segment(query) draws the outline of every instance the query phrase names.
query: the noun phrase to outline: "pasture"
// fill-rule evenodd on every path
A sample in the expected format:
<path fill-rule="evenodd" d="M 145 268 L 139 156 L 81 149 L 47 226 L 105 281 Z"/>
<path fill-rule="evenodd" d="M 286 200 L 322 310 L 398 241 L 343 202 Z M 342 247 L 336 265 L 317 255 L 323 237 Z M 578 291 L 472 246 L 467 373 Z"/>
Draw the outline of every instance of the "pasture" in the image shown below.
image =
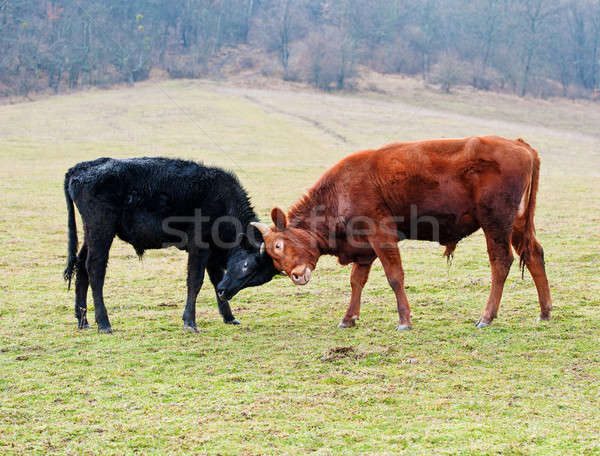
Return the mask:
<path fill-rule="evenodd" d="M 326 94 L 302 90 L 242 88 L 210 81 L 153 81 L 130 88 L 84 92 L 0 107 L 0 454 L 327 454 L 600 455 L 600 105 L 587 102 L 530 100 L 495 94 L 458 93 L 445 96 L 407 86 L 395 94 Z M 102 156 L 122 157 L 160 155 L 199 160 L 235 171 L 251 196 L 258 214 L 265 222 L 273 204 L 287 209 L 329 166 L 351 152 L 396 141 L 486 134 L 524 138 L 541 153 L 542 165 L 536 217 L 537 235 L 543 246 L 554 305 L 551 322 L 536 323 L 539 310 L 533 279 L 512 265 L 498 317 L 490 327 L 479 331 L 474 327 L 489 294 L 489 264 L 481 231 L 459 244 L 450 268 L 442 257 L 443 247 L 433 243 L 401 242 L 414 329 L 397 334 L 396 302 L 378 261 L 364 290 L 361 317 L 355 329 L 336 328 L 348 304 L 350 267 L 340 267 L 332 258 L 322 258 L 309 285 L 297 288 L 284 276 L 260 288 L 244 290 L 230 302 L 241 327 L 224 325 L 218 313 L 212 287 L 207 279 L 197 301 L 198 334 L 183 333 L 181 317 L 185 296 L 185 254 L 174 249 L 149 251 L 140 263 L 132 247 L 118 240 L 112 245 L 104 296 L 115 334 L 97 334 L 90 300 L 91 331 L 79 331 L 73 313 L 74 292 L 61 280 L 67 251 L 66 210 L 62 188 L 64 171 L 77 162 Z"/>

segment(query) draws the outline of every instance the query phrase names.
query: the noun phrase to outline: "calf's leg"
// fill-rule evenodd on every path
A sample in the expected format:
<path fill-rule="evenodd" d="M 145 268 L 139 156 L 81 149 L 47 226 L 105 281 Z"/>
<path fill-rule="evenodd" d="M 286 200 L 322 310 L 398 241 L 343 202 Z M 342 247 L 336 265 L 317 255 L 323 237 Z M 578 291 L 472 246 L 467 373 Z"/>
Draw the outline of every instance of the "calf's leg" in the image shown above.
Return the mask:
<path fill-rule="evenodd" d="M 203 283 L 208 253 L 204 251 L 190 251 L 188 255 L 187 288 L 187 295 L 186 304 L 182 318 L 184 323 L 183 326 L 184 331 L 193 332 L 198 332 L 196 325 L 196 300 Z"/>
<path fill-rule="evenodd" d="M 523 241 L 524 233 L 516 227 L 513 231 L 511 241 L 518 255 L 524 255 L 524 263 L 532 276 L 537 290 L 540 308 L 540 320 L 549 320 L 551 315 L 552 303 L 548 281 L 545 269 L 544 254 L 543 249 L 533 234 L 531 234 L 532 241 L 529 246 L 524 245 Z M 522 251 L 527 248 L 526 252 Z"/>
<path fill-rule="evenodd" d="M 87 245 L 84 243 L 81 248 L 77 258 L 75 286 L 75 304 L 74 308 L 76 317 L 78 321 L 78 329 L 86 329 L 90 327 L 87 318 L 87 295 L 89 284 L 89 277 L 86 269 L 87 249 Z"/>
<path fill-rule="evenodd" d="M 364 286 L 367 282 L 372 263 L 363 264 L 353 263 L 350 280 L 352 292 L 350 302 L 345 314 L 341 322 L 338 327 L 343 328 L 347 328 L 355 326 L 355 320 L 359 319 L 361 300 L 361 296 Z"/>
<path fill-rule="evenodd" d="M 112 333 L 112 329 L 108 317 L 103 297 L 103 288 L 110 247 L 114 236 L 114 233 L 109 236 L 107 232 L 101 237 L 87 236 L 88 252 L 86 260 L 86 267 L 93 296 L 95 312 L 95 319 L 98 326 L 98 331 L 105 333 Z"/>
<path fill-rule="evenodd" d="M 497 315 L 505 281 L 507 277 L 514 258 L 513 257 L 510 245 L 510 233 L 504 230 L 490 229 L 486 230 L 484 226 L 484 231 L 489 259 L 491 265 L 492 283 L 489 298 L 486 306 L 480 318 L 476 323 L 477 328 L 483 328 L 489 325 Z"/>
<path fill-rule="evenodd" d="M 407 330 L 411 328 L 410 308 L 404 287 L 404 273 L 399 250 L 397 244 L 397 240 L 392 238 L 375 238 L 370 242 L 377 256 L 380 260 L 383 266 L 388 281 L 396 296 L 399 319 L 397 330 Z"/>
<path fill-rule="evenodd" d="M 237 325 L 241 324 L 233 315 L 228 301 L 219 297 L 216 293 L 217 302 L 219 311 L 223 319 L 224 323 L 229 324 Z M 215 294 L 217 287 L 218 283 L 223 279 L 224 273 L 223 269 L 217 266 L 209 265 L 207 268 L 209 278 L 215 289 Z"/>

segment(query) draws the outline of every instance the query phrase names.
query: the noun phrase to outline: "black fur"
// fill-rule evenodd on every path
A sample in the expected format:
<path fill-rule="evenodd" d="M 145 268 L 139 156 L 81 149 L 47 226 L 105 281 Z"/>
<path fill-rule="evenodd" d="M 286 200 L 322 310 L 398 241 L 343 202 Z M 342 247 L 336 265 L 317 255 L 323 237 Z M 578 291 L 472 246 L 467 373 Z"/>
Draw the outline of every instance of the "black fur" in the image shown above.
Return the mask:
<path fill-rule="evenodd" d="M 75 270 L 77 258 L 77 245 L 78 243 L 76 225 L 73 200 L 71 198 L 68 191 L 67 179 L 65 179 L 64 188 L 68 213 L 68 227 L 69 231 L 68 252 L 67 265 L 64 272 L 64 278 L 68 283 L 68 288 L 70 291 L 72 276 Z"/>
<path fill-rule="evenodd" d="M 231 312 L 228 301 L 241 289 L 266 283 L 277 273 L 269 256 L 258 251 L 262 237 L 249 223 L 257 219 L 246 192 L 234 175 L 219 168 L 209 167 L 190 161 L 146 157 L 130 159 L 103 158 L 77 164 L 66 172 L 64 186 L 68 212 L 69 241 L 67 265 L 63 275 L 70 285 L 72 277 L 76 273 L 76 293 L 75 312 L 80 328 L 88 327 L 86 316 L 86 297 L 89 284 L 93 293 L 96 320 L 99 330 L 110 332 L 111 328 L 103 301 L 102 291 L 109 250 L 115 235 L 133 246 L 140 258 L 146 250 L 175 246 L 188 252 L 188 294 L 183 319 L 185 328 L 195 330 L 195 301 L 203 281 L 205 269 L 216 290 L 219 309 L 226 323 L 238 323 Z M 73 202 L 77 206 L 84 224 L 84 241 L 78 256 L 77 251 L 77 233 Z M 223 216 L 240 222 L 237 227 L 232 223 L 217 223 Z"/>

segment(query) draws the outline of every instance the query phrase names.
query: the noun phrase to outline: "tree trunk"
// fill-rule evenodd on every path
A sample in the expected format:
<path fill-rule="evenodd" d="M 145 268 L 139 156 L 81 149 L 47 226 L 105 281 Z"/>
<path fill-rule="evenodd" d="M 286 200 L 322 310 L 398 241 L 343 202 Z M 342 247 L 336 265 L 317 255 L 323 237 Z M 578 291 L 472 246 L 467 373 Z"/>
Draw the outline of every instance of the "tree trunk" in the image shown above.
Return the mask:
<path fill-rule="evenodd" d="M 288 66 L 289 60 L 289 45 L 290 19 L 289 4 L 289 0 L 285 0 L 280 35 L 280 40 L 281 62 L 285 73 L 287 73 Z"/>
<path fill-rule="evenodd" d="M 521 95 L 523 97 L 526 95 L 527 91 L 528 80 L 531 67 L 531 62 L 533 55 L 533 50 L 531 47 L 528 51 L 525 69 L 524 72 L 522 88 Z"/>

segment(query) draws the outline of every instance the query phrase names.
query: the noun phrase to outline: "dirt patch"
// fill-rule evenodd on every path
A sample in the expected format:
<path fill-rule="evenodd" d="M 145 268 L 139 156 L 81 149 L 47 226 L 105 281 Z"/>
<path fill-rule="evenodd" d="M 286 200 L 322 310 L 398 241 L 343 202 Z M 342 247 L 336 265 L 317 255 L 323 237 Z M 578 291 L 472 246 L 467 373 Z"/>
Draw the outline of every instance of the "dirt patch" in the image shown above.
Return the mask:
<path fill-rule="evenodd" d="M 321 361 L 325 362 L 330 361 L 346 358 L 357 359 L 363 356 L 355 347 L 349 346 L 345 347 L 341 346 L 329 349 L 327 353 L 322 357 L 321 356 Z"/>
<path fill-rule="evenodd" d="M 392 346 L 384 346 L 372 344 L 362 344 L 357 347 L 349 346 L 340 346 L 329 349 L 326 354 L 322 357 L 320 359 L 325 362 L 346 358 L 354 359 L 358 359 L 366 357 L 370 355 L 384 355 L 382 356 L 397 352 L 396 348 Z M 417 361 L 410 358 L 401 362 L 411 363 Z"/>

